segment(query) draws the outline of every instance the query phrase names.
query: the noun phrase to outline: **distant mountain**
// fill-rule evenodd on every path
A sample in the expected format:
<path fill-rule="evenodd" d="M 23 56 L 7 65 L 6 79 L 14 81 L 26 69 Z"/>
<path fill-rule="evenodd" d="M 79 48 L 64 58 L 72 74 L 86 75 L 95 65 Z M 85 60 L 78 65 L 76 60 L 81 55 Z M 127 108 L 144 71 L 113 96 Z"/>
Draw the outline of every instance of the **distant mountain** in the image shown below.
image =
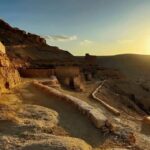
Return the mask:
<path fill-rule="evenodd" d="M 99 56 L 98 59 L 98 64 L 103 67 L 111 68 L 115 68 L 120 70 L 122 72 L 129 77 L 133 79 L 140 79 L 138 80 L 146 79 L 150 79 L 150 55 L 146 55 L 130 54 L 123 54 L 125 55 L 108 56 Z"/>

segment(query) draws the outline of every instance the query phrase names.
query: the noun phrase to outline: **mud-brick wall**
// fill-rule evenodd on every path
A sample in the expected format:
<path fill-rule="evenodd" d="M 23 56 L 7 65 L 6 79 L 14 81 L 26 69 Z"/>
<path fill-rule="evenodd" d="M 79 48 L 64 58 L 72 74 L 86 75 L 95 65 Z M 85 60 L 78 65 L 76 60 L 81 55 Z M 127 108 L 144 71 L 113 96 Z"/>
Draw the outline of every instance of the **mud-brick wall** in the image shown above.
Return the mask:
<path fill-rule="evenodd" d="M 80 68 L 79 67 L 71 66 L 59 66 L 61 67 L 56 67 L 55 71 L 55 75 L 58 77 L 63 77 L 61 78 L 66 77 L 74 77 L 80 75 Z"/>
<path fill-rule="evenodd" d="M 39 77 L 49 77 L 53 75 L 55 75 L 59 78 L 63 78 L 63 79 L 67 77 L 69 78 L 73 77 L 72 78 L 80 75 L 80 68 L 78 67 L 70 66 L 66 66 L 64 67 L 57 67 L 54 69 L 38 69 L 34 68 L 20 69 L 19 71 L 21 76 L 24 77 L 34 78 Z"/>
<path fill-rule="evenodd" d="M 60 83 L 73 89 L 79 91 L 83 91 L 84 89 L 83 83 L 84 79 L 82 78 L 82 74 L 79 67 L 73 66 L 65 67 L 67 66 L 59 66 L 61 67 L 57 67 L 55 70 L 55 74 L 58 78 L 60 82 Z"/>
<path fill-rule="evenodd" d="M 20 71 L 19 71 L 21 76 L 23 77 L 32 78 L 48 78 L 53 75 L 55 75 L 58 79 L 61 84 L 76 90 L 80 91 L 84 89 L 83 84 L 83 80 L 81 76 L 80 68 L 79 67 L 71 66 L 59 66 L 61 67 L 57 67 L 54 69 L 30 69 L 32 68 L 24 69 L 20 69 Z"/>
<path fill-rule="evenodd" d="M 54 69 L 20 69 L 19 72 L 22 77 L 37 78 L 47 78 L 53 75 L 54 75 Z"/>

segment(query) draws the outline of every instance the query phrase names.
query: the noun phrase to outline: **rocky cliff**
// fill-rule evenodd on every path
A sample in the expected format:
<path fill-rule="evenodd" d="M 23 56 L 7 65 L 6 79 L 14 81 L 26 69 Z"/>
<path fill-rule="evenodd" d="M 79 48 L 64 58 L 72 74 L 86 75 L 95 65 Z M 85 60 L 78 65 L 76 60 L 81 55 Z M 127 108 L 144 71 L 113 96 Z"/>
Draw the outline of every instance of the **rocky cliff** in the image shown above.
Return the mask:
<path fill-rule="evenodd" d="M 21 64 L 21 65 L 26 67 L 25 63 L 31 64 L 30 65 L 30 67 L 33 68 L 49 68 L 52 64 L 54 65 L 58 65 L 75 64 L 75 60 L 73 56 L 68 52 L 60 49 L 57 47 L 47 45 L 45 39 L 35 34 L 29 33 L 27 32 L 11 26 L 7 23 L 2 20 L 0 20 L 0 40 L 6 47 L 6 51 L 9 58 L 18 66 L 18 62 L 19 63 L 23 61 L 25 62 Z M 19 59 L 20 61 L 17 60 Z"/>
<path fill-rule="evenodd" d="M 6 53 L 5 47 L 0 41 L 0 52 L 5 53 Z"/>
<path fill-rule="evenodd" d="M 13 64 L 12 64 L 7 56 L 4 52 L 5 48 L 3 44 L 1 42 L 0 53 L 0 92 L 2 93 L 11 88 L 17 85 L 20 81 L 20 77 L 18 71 L 14 68 Z"/>

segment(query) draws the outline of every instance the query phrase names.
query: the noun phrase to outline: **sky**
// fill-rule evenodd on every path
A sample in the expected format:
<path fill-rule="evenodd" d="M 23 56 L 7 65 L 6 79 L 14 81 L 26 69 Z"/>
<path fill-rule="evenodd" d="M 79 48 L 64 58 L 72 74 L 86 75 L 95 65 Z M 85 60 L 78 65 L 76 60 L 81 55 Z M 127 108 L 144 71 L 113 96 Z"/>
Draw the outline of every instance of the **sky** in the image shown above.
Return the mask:
<path fill-rule="evenodd" d="M 3 19 L 13 26 L 27 31 L 33 33 L 38 34 L 46 39 L 47 43 L 50 45 L 58 46 L 60 48 L 68 51 L 75 55 L 85 55 L 85 53 L 89 53 L 93 55 L 112 55 L 128 53 L 146 54 L 150 54 L 150 0 L 1 0 L 0 7 L 0 18 Z"/>

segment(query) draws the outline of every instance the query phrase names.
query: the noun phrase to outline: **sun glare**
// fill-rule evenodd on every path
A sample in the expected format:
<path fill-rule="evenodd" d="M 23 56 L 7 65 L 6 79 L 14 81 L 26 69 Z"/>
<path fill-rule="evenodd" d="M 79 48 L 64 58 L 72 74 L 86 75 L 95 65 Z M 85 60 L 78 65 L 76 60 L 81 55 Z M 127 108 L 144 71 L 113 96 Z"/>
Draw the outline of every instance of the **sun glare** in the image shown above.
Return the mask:
<path fill-rule="evenodd" d="M 145 45 L 146 45 L 145 48 L 145 54 L 149 54 L 150 56 L 150 37 L 146 40 Z"/>

